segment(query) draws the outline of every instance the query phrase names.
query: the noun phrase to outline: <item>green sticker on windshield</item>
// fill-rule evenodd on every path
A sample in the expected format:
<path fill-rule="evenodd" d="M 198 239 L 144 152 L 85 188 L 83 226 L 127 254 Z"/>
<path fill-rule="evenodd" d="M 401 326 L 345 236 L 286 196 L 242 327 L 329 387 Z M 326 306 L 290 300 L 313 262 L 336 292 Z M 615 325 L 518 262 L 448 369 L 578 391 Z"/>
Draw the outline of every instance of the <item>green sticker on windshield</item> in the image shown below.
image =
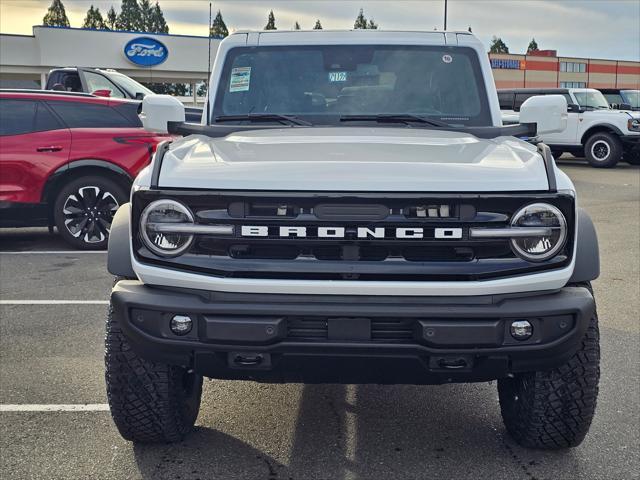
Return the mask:
<path fill-rule="evenodd" d="M 235 92 L 248 91 L 250 86 L 251 67 L 237 67 L 232 69 L 231 74 L 229 92 Z"/>
<path fill-rule="evenodd" d="M 347 72 L 345 71 L 341 71 L 339 72 L 329 72 L 329 82 L 346 82 L 347 80 Z"/>

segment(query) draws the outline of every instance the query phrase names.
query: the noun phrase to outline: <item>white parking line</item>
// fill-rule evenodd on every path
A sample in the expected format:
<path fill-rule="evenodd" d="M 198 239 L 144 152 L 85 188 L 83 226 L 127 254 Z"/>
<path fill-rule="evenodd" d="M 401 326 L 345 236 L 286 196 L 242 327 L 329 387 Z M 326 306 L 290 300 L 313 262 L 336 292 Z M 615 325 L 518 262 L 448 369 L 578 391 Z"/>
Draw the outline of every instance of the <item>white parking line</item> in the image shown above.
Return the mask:
<path fill-rule="evenodd" d="M 106 250 L 75 250 L 73 251 L 0 251 L 0 255 L 14 255 L 33 254 L 37 254 L 41 255 L 46 254 L 103 254 L 107 253 Z"/>
<path fill-rule="evenodd" d="M 0 305 L 84 305 L 82 304 L 91 305 L 105 305 L 109 304 L 109 300 L 0 300 Z"/>
<path fill-rule="evenodd" d="M 0 412 L 66 412 L 89 411 L 109 411 L 109 404 L 0 404 Z"/>

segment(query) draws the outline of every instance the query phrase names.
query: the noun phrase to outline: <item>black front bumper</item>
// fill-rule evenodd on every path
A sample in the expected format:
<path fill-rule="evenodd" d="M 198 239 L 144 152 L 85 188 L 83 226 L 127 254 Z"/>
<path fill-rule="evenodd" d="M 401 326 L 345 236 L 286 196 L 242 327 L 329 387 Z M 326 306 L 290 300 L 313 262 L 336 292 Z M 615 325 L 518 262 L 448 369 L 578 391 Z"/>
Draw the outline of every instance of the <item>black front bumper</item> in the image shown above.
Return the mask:
<path fill-rule="evenodd" d="M 621 141 L 626 149 L 631 150 L 636 150 L 640 149 L 640 135 L 621 135 L 620 137 Z"/>
<path fill-rule="evenodd" d="M 137 281 L 121 281 L 115 286 L 111 297 L 115 315 L 134 350 L 146 359 L 190 367 L 207 377 L 227 379 L 249 379 L 267 382 L 431 384 L 449 382 L 488 381 L 514 373 L 549 369 L 566 361 L 578 348 L 595 309 L 594 299 L 586 288 L 572 287 L 548 293 L 468 297 L 389 297 L 234 294 L 215 292 L 172 290 L 146 286 Z M 533 324 L 533 337 L 524 341 L 515 340 L 509 333 L 511 321 L 524 319 Z M 169 321 L 175 314 L 188 315 L 194 322 L 192 330 L 184 336 L 173 335 Z"/>

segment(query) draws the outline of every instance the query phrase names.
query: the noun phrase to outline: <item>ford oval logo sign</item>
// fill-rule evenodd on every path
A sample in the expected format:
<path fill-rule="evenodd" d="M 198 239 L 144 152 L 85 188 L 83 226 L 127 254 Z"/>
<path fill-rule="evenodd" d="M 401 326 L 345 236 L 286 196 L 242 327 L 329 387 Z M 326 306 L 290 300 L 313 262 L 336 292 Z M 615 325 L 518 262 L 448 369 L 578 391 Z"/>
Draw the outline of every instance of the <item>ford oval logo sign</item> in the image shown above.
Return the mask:
<path fill-rule="evenodd" d="M 152 66 L 157 65 L 165 61 L 168 55 L 168 51 L 165 45 L 161 42 L 155 39 L 148 37 L 139 37 L 131 40 L 125 45 L 124 51 L 126 58 L 136 65 L 145 66 Z"/>

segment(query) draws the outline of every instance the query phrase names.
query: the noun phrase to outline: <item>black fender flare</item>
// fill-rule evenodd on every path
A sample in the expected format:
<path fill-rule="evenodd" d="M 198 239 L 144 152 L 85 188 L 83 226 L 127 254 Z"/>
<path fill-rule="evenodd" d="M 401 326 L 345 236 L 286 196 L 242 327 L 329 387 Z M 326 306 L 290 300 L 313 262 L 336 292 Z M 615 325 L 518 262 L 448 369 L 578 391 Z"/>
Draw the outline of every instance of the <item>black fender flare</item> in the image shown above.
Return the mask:
<path fill-rule="evenodd" d="M 625 136 L 624 132 L 617 127 L 611 124 L 597 124 L 589 127 L 583 134 L 580 140 L 581 145 L 585 145 L 588 138 L 596 132 L 609 131 L 614 134 L 618 136 Z"/>
<path fill-rule="evenodd" d="M 577 208 L 577 223 L 578 227 L 576 232 L 577 238 L 577 242 L 575 256 L 575 264 L 573 273 L 568 283 L 578 283 L 591 281 L 597 279 L 600 273 L 599 251 L 597 235 L 594 224 L 586 211 L 581 208 Z"/>
<path fill-rule="evenodd" d="M 130 230 L 131 206 L 130 202 L 121 205 L 114 216 L 111 226 L 108 240 L 107 269 L 111 274 L 128 278 L 137 278 L 131 263 L 131 243 Z"/>
<path fill-rule="evenodd" d="M 89 167 L 106 169 L 121 177 L 123 181 L 130 183 L 133 181 L 132 177 L 122 168 L 115 164 L 104 160 L 94 159 L 83 159 L 70 162 L 60 167 L 53 172 L 46 181 L 43 189 L 41 198 L 42 202 L 47 202 L 58 180 L 64 175 L 76 169 Z"/>

